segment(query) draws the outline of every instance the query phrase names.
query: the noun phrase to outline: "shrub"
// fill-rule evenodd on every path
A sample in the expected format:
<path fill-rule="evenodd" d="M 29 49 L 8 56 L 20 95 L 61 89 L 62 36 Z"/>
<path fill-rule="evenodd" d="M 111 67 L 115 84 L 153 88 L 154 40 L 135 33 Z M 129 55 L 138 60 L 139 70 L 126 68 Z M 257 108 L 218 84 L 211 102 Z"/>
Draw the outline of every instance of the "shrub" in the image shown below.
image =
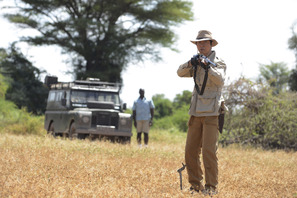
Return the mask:
<path fill-rule="evenodd" d="M 45 130 L 43 128 L 43 124 L 44 116 L 34 116 L 30 113 L 28 113 L 26 109 L 19 109 L 11 102 L 3 100 L 0 99 L 0 133 L 11 133 L 15 134 L 20 135 L 28 134 L 41 135 L 45 134 Z"/>
<path fill-rule="evenodd" d="M 276 95 L 272 94 L 272 90 L 265 87 L 258 86 L 257 88 L 249 81 L 241 79 L 241 82 L 236 82 L 231 86 L 229 94 L 226 98 L 226 103 L 230 105 L 232 108 L 226 116 L 224 131 L 220 138 L 220 142 L 226 145 L 233 143 L 251 144 L 255 146 L 261 146 L 264 148 L 290 149 L 297 150 L 297 126 L 296 121 L 297 113 L 296 109 L 297 105 L 296 101 L 297 93 L 290 92 L 286 92 Z"/>
<path fill-rule="evenodd" d="M 165 117 L 162 118 L 155 121 L 154 126 L 155 128 L 162 129 L 170 129 L 174 128 L 180 131 L 185 132 L 187 131 L 187 123 L 189 119 L 188 110 L 188 105 L 185 105 L 178 109 L 173 112 L 173 115 Z"/>

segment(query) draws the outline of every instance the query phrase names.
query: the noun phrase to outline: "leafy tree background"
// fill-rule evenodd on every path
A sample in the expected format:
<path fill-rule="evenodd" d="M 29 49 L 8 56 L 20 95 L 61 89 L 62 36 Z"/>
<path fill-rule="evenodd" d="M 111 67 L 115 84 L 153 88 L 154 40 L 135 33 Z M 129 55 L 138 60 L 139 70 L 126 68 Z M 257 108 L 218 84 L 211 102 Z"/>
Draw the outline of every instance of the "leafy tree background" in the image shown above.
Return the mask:
<path fill-rule="evenodd" d="M 172 115 L 173 111 L 173 107 L 172 103 L 169 99 L 165 98 L 165 95 L 163 94 L 157 94 L 152 97 L 152 101 L 153 100 L 155 106 L 159 108 L 155 108 L 154 117 L 157 119 L 167 116 L 168 116 Z"/>
<path fill-rule="evenodd" d="M 34 36 L 22 37 L 21 40 L 33 45 L 55 45 L 60 47 L 68 54 L 73 67 L 72 70 L 77 80 L 90 76 L 99 78 L 104 81 L 121 82 L 121 73 L 128 63 L 135 63 L 149 58 L 156 61 L 161 59 L 159 50 L 163 47 L 175 49 L 171 47 L 176 41 L 176 36 L 172 29 L 187 20 L 193 20 L 192 6 L 192 2 L 184 0 L 164 0 L 160 1 L 148 0 L 85 0 L 81 1 L 73 0 L 17 0 L 15 4 L 14 12 L 5 15 L 11 22 L 19 25 L 23 28 L 28 28 L 36 30 L 41 34 Z"/>
<path fill-rule="evenodd" d="M 40 80 L 40 75 L 44 72 L 33 66 L 31 62 L 27 60 L 27 59 L 13 43 L 10 48 L 6 50 L 4 49 L 0 49 L 0 66 L 1 72 L 5 75 L 8 86 L 7 91 L 6 89 L 5 99 L 11 101 L 20 108 L 27 108 L 28 111 L 37 114 L 42 114 L 45 112 L 48 90 L 43 84 Z"/>
<path fill-rule="evenodd" d="M 6 81 L 5 83 L 5 77 L 0 73 L 0 98 L 1 100 L 5 100 L 5 96 L 8 86 Z M 2 55 L 4 54 L 0 53 L 1 57 Z M 1 69 L 0 71 L 3 69 L 0 68 Z M 1 58 L 0 56 L 0 60 Z"/>
<path fill-rule="evenodd" d="M 292 37 L 288 39 L 289 49 L 291 49 L 295 54 L 296 60 L 295 64 L 296 62 L 295 68 L 291 70 L 291 74 L 290 74 L 288 83 L 289 83 L 290 90 L 295 91 L 297 91 L 297 33 L 295 32 L 297 25 L 297 20 L 292 26 Z"/>
<path fill-rule="evenodd" d="M 187 130 L 187 124 L 189 117 L 188 112 L 190 104 L 191 103 L 186 103 L 191 100 L 192 93 L 188 91 L 184 91 L 180 94 L 177 94 L 173 101 L 173 102 L 168 99 L 163 95 L 156 95 L 152 98 L 154 102 L 155 106 L 155 111 L 158 116 L 153 127 L 161 129 L 164 129 L 172 131 L 179 131 L 186 132 Z M 165 110 L 164 106 L 165 107 L 171 110 L 170 111 L 166 110 Z"/>
<path fill-rule="evenodd" d="M 186 105 L 189 105 L 191 101 L 192 94 L 193 93 L 187 90 L 184 90 L 181 94 L 177 94 L 173 101 L 173 105 L 175 109 L 178 109 Z"/>
<path fill-rule="evenodd" d="M 269 85 L 270 87 L 274 88 L 274 93 L 278 94 L 279 93 L 285 89 L 287 88 L 288 83 L 289 79 L 289 75 L 290 73 L 288 69 L 286 64 L 282 62 L 281 63 L 277 63 L 271 62 L 271 64 L 270 65 L 260 64 L 259 70 L 260 70 L 259 82 L 263 81 Z"/>

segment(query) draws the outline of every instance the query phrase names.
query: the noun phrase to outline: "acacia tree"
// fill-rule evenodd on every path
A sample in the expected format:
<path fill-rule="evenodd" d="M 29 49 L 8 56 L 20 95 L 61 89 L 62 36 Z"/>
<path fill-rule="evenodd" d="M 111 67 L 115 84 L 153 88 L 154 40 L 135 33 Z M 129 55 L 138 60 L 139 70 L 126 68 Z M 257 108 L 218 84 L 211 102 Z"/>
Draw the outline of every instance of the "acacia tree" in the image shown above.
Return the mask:
<path fill-rule="evenodd" d="M 135 62 L 142 61 L 148 58 L 156 61 L 160 60 L 159 51 L 161 47 L 170 47 L 175 42 L 176 38 L 172 28 L 186 20 L 192 20 L 193 15 L 192 10 L 192 2 L 185 0 L 75 0 L 16 0 L 14 14 L 5 14 L 5 17 L 24 28 L 29 28 L 37 30 L 40 34 L 36 36 L 32 36 L 22 37 L 21 40 L 34 45 L 56 45 L 61 47 L 65 53 L 69 54 L 75 76 L 78 79 L 88 76 L 97 77 L 103 80 L 114 81 L 121 81 L 120 73 L 126 67 L 129 62 Z"/>

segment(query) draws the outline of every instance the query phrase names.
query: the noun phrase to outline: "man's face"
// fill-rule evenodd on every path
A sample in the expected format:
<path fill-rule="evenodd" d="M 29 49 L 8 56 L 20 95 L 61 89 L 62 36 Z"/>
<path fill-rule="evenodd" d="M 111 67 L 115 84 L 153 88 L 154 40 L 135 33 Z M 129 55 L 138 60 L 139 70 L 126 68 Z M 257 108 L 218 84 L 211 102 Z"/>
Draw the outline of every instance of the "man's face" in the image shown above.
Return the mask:
<path fill-rule="evenodd" d="M 145 97 L 144 96 L 144 90 L 141 90 L 139 91 L 140 97 L 141 98 Z"/>
<path fill-rule="evenodd" d="M 202 41 L 196 42 L 197 50 L 198 48 L 199 53 L 203 54 L 204 56 L 208 56 L 210 53 L 212 48 L 211 43 L 209 40 L 205 40 L 207 41 Z"/>

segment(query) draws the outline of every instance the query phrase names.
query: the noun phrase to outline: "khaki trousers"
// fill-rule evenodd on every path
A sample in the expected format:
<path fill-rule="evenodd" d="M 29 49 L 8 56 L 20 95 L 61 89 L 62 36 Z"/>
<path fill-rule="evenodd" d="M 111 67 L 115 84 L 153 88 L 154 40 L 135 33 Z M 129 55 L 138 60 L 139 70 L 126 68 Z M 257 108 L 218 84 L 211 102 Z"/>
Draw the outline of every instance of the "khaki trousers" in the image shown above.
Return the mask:
<path fill-rule="evenodd" d="M 205 172 L 205 188 L 211 187 L 216 189 L 218 184 L 218 160 L 217 156 L 218 138 L 219 134 L 218 129 L 218 116 L 213 116 L 199 117 L 191 116 L 188 123 L 188 132 L 187 136 L 185 152 L 185 156 L 186 166 L 188 174 L 188 181 L 195 189 L 200 190 L 204 189 L 203 182 L 203 174 L 200 160 L 201 152 L 202 150 L 202 155 Z"/>

